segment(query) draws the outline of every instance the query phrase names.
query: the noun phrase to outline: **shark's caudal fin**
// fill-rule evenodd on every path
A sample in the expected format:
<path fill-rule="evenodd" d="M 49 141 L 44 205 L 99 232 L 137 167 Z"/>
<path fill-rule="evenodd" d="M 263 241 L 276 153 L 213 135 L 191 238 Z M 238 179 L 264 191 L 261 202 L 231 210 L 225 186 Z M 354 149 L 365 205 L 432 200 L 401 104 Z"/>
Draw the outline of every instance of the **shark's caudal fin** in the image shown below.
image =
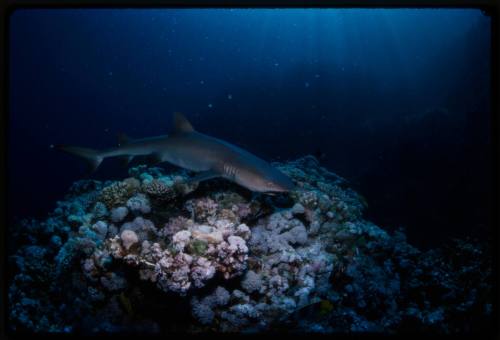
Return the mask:
<path fill-rule="evenodd" d="M 128 144 L 132 141 L 132 139 L 124 133 L 120 132 L 121 133 L 117 133 L 118 145 L 119 148 Z M 119 156 L 122 165 L 124 168 L 128 167 L 134 157 L 134 156 L 129 155 Z"/>
<path fill-rule="evenodd" d="M 59 150 L 84 158 L 87 162 L 89 166 L 89 172 L 94 172 L 102 162 L 103 158 L 104 157 L 100 156 L 98 151 L 91 149 L 79 147 L 63 145 L 56 145 L 52 148 Z"/>

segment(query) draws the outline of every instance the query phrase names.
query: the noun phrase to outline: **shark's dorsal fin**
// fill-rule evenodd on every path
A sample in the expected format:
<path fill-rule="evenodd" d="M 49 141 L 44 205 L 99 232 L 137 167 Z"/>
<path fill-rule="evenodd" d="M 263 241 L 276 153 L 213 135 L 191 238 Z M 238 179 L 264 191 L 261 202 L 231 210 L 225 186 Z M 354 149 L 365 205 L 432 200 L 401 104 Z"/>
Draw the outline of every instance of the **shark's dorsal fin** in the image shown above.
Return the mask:
<path fill-rule="evenodd" d="M 176 111 L 173 115 L 174 133 L 185 132 L 192 132 L 195 130 L 194 129 L 191 124 L 182 113 Z"/>

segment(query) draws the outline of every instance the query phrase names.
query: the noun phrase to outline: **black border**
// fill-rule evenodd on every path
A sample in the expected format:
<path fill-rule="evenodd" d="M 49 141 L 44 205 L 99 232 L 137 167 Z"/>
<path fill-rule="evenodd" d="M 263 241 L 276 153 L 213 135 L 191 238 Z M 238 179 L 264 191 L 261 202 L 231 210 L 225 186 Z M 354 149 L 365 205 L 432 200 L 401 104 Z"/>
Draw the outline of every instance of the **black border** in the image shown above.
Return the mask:
<path fill-rule="evenodd" d="M 13 0 L 0 0 L 0 65 L 1 73 L 0 92 L 0 113 L 2 121 L 0 125 L 0 138 L 4 150 L 0 158 L 0 170 L 4 175 L 0 181 L 0 214 L 3 218 L 4 223 L 0 224 L 0 251 L 4 260 L 0 263 L 0 287 L 2 291 L 0 298 L 0 338 L 17 338 L 22 336 L 6 332 L 8 291 L 5 273 L 7 266 L 6 246 L 8 241 L 7 224 L 8 199 L 7 194 L 7 149 L 8 117 L 9 45 L 9 22 L 11 14 L 17 9 L 39 9 L 43 8 L 54 9 L 99 8 L 254 8 L 417 8 L 473 8 L 480 9 L 491 18 L 491 99 L 492 173 L 493 195 L 491 204 L 492 238 L 491 248 L 494 254 L 493 263 L 493 312 L 494 334 L 462 334 L 456 335 L 434 334 L 398 334 L 402 337 L 429 338 L 457 338 L 500 339 L 500 321 L 498 312 L 499 298 L 498 292 L 499 274 L 498 268 L 500 252 L 499 233 L 500 224 L 499 201 L 500 150 L 499 146 L 500 122 L 499 100 L 500 96 L 499 40 L 500 0 L 155 0 Z M 333 334 L 326 337 L 344 338 L 356 335 Z M 224 334 L 217 334 L 217 338 L 228 336 Z M 307 333 L 306 337 L 315 336 Z M 56 334 L 50 336 L 66 336 Z M 45 334 L 32 334 L 36 336 Z"/>
<path fill-rule="evenodd" d="M 301 7 L 322 7 L 326 8 L 337 7 L 363 7 L 368 8 L 381 7 L 386 8 L 390 7 L 413 8 L 417 7 L 421 8 L 426 7 L 443 8 L 484 8 L 489 7 L 493 9 L 498 7 L 497 1 L 493 0 L 380 0 L 141 0 L 42 0 L 6 0 L 4 6 L 8 8 L 17 8 L 21 7 L 56 8 L 97 7 L 101 8 L 106 7 L 110 8 L 139 7 L 155 8 L 162 7 L 184 7 L 188 8 L 199 7 L 207 8 L 214 7 L 225 7 L 240 8 L 251 7 L 274 8 Z"/>

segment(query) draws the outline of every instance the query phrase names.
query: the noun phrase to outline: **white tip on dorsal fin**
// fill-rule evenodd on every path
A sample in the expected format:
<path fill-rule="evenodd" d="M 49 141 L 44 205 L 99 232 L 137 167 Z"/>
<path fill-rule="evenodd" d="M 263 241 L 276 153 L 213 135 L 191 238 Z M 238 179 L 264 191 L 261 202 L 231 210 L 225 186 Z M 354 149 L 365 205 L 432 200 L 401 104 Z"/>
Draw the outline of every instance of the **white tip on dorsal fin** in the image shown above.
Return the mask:
<path fill-rule="evenodd" d="M 194 129 L 191 124 L 182 113 L 178 112 L 173 113 L 174 133 L 177 132 L 192 132 L 195 130 Z"/>

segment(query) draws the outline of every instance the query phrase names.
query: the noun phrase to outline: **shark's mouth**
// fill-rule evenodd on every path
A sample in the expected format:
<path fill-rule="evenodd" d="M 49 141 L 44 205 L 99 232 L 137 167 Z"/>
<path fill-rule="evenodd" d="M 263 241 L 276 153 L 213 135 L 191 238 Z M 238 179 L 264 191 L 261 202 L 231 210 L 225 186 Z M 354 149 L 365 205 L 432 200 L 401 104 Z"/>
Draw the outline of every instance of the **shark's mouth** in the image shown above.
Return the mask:
<path fill-rule="evenodd" d="M 290 192 L 289 190 L 276 190 L 272 191 L 265 191 L 261 193 L 264 194 L 272 196 L 275 196 L 284 195 Z"/>
<path fill-rule="evenodd" d="M 268 195 L 272 196 L 275 196 L 279 194 L 281 192 L 271 191 L 266 191 L 262 193 Z"/>

